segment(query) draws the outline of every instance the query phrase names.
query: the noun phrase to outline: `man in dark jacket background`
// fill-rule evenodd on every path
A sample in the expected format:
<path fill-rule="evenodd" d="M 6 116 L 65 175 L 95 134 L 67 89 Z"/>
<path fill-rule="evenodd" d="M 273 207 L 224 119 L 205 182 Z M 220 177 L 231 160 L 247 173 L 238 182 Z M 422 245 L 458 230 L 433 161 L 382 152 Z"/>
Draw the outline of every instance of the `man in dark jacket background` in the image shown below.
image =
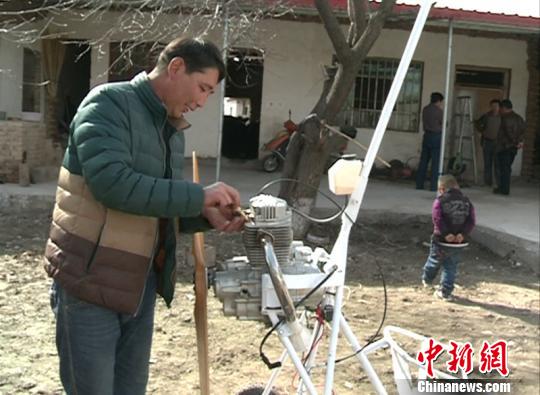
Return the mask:
<path fill-rule="evenodd" d="M 507 99 L 501 101 L 500 107 L 501 117 L 501 123 L 496 143 L 497 159 L 497 164 L 500 174 L 499 173 L 498 187 L 493 190 L 495 194 L 509 195 L 510 191 L 510 186 L 512 167 L 513 162 L 517 153 L 518 149 L 522 148 L 526 125 L 522 117 L 514 112 L 512 102 Z"/>
<path fill-rule="evenodd" d="M 112 395 L 141 395 L 145 393 L 148 377 L 156 294 L 160 294 L 169 307 L 173 297 L 176 280 L 176 237 L 179 232 L 203 231 L 212 228 L 228 232 L 241 230 L 244 219 L 234 213 L 240 202 L 239 191 L 221 182 L 205 187 L 182 179 L 184 156 L 184 130 L 189 126 L 184 117 L 185 113 L 202 108 L 226 72 L 219 49 L 208 41 L 187 38 L 172 41 L 162 51 L 153 70 L 148 75 L 144 72 L 127 82 L 105 84 L 93 89 L 82 102 L 70 127 L 69 141 L 60 173 L 51 229 L 45 252 L 47 273 L 54 279 L 50 300 L 57 317 L 56 340 L 60 363 L 61 380 L 67 394 Z"/>
<path fill-rule="evenodd" d="M 424 107 L 422 113 L 424 134 L 423 136 L 421 154 L 416 179 L 416 189 L 424 189 L 424 184 L 429 162 L 431 161 L 431 173 L 430 190 L 437 191 L 438 169 L 440 156 L 443 118 L 443 102 L 444 98 L 442 94 L 438 92 L 432 92 L 430 100 L 430 104 Z"/>
<path fill-rule="evenodd" d="M 481 116 L 475 123 L 477 128 L 481 134 L 481 144 L 483 153 L 484 165 L 484 183 L 488 186 L 493 186 L 493 171 L 496 148 L 496 142 L 501 123 L 500 110 L 500 100 L 496 99 L 490 100 L 490 110 Z M 498 174 L 498 168 L 496 171 L 496 178 Z"/>

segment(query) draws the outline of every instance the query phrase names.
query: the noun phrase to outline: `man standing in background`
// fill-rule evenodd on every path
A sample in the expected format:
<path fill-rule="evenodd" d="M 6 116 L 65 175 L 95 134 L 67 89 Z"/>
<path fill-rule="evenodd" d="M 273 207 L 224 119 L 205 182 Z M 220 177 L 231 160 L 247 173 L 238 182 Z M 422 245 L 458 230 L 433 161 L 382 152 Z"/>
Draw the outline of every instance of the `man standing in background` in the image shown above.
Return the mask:
<path fill-rule="evenodd" d="M 431 159 L 431 177 L 430 188 L 433 192 L 437 190 L 438 169 L 440 155 L 443 118 L 443 104 L 444 96 L 438 92 L 432 92 L 430 100 L 430 104 L 424 107 L 422 114 L 424 133 L 421 154 L 416 179 L 416 189 L 424 189 L 424 183 L 427 171 L 428 165 Z"/>
<path fill-rule="evenodd" d="M 497 159 L 497 165 L 500 171 L 498 183 L 498 187 L 492 191 L 496 194 L 509 195 L 512 165 L 518 150 L 523 147 L 523 138 L 526 126 L 522 117 L 514 112 L 512 102 L 507 99 L 501 101 L 500 107 L 501 119 L 501 123 L 496 143 Z"/>
<path fill-rule="evenodd" d="M 483 153 L 484 165 L 484 183 L 488 186 L 493 186 L 493 168 L 495 164 L 495 173 L 497 179 L 499 171 L 496 164 L 494 163 L 497 137 L 501 122 L 499 111 L 500 100 L 496 99 L 490 100 L 490 110 L 479 118 L 476 122 L 476 126 L 481 134 L 481 144 Z"/>

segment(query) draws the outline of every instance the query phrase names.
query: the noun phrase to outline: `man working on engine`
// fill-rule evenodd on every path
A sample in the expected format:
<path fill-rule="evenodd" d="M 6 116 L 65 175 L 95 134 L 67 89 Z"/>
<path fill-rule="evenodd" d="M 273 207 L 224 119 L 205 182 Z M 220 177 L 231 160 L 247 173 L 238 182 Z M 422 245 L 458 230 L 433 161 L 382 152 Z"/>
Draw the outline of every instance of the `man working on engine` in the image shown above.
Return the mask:
<path fill-rule="evenodd" d="M 174 294 L 176 233 L 198 231 L 214 228 L 223 231 L 239 231 L 243 226 L 244 218 L 233 214 L 240 203 L 239 192 L 226 184 L 218 183 L 205 187 L 182 180 L 185 121 L 184 114 L 202 107 L 224 76 L 225 69 L 219 49 L 212 43 L 198 39 L 177 39 L 168 44 L 160 54 L 155 67 L 149 74 L 141 73 L 128 82 L 106 84 L 93 89 L 82 102 L 70 128 L 69 142 L 60 173 L 51 229 L 46 248 L 46 271 L 54 280 L 51 300 L 57 315 L 56 337 L 62 383 L 67 394 L 132 395 L 145 393 L 148 375 L 156 292 L 170 305 Z"/>

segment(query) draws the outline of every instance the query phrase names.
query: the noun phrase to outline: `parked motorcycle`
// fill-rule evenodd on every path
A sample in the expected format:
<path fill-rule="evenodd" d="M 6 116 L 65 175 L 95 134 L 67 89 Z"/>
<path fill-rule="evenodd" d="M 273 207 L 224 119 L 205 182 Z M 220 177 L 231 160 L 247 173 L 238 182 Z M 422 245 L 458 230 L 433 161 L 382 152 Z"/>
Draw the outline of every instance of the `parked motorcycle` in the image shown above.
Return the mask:
<path fill-rule="evenodd" d="M 291 111 L 289 111 L 289 118 L 283 125 L 285 129 L 279 131 L 273 139 L 263 145 L 262 151 L 270 151 L 270 153 L 263 157 L 262 162 L 263 170 L 267 172 L 273 172 L 279 169 L 284 163 L 287 150 L 289 144 L 292 136 L 297 131 L 297 126 L 291 119 Z"/>
<path fill-rule="evenodd" d="M 279 169 L 284 163 L 288 146 L 293 136 L 297 129 L 297 125 L 291 120 L 291 113 L 289 110 L 289 119 L 284 124 L 285 130 L 281 130 L 274 138 L 263 146 L 263 150 L 272 152 L 263 158 L 262 163 L 263 170 L 267 172 L 273 172 Z M 339 159 L 356 159 L 356 154 L 344 154 L 347 147 L 347 141 L 339 148 L 338 152 L 331 153 L 326 164 L 324 169 L 326 173 L 331 166 Z M 354 139 L 356 137 L 357 131 L 354 127 L 346 125 L 340 128 L 340 131 L 345 134 Z"/>

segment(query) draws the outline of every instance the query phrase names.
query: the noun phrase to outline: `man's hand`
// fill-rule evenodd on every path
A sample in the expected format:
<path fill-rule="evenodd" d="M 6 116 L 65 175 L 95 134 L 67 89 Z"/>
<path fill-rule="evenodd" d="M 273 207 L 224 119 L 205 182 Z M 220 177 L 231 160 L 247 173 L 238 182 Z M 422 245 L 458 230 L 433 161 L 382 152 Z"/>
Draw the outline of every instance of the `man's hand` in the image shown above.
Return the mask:
<path fill-rule="evenodd" d="M 210 223 L 215 229 L 224 232 L 233 232 L 242 230 L 244 225 L 245 221 L 244 217 L 232 214 L 232 210 L 230 215 L 225 214 L 220 208 L 216 207 L 204 207 L 202 214 Z"/>
<path fill-rule="evenodd" d="M 455 236 L 455 242 L 458 243 L 462 243 L 464 240 L 464 236 L 460 233 Z"/>
<path fill-rule="evenodd" d="M 455 241 L 456 240 L 456 236 L 453 234 L 447 234 L 444 239 L 446 240 L 444 241 L 451 243 Z"/>
<path fill-rule="evenodd" d="M 230 186 L 226 184 L 221 182 L 217 182 L 208 186 L 204 188 L 204 207 L 214 207 L 216 206 L 222 208 L 231 207 L 235 208 L 240 206 L 240 196 L 238 191 Z"/>
<path fill-rule="evenodd" d="M 237 190 L 222 182 L 218 182 L 204 188 L 205 195 L 204 200 L 204 205 L 202 213 L 214 228 L 220 231 L 229 232 L 239 231 L 243 228 L 245 221 L 244 217 L 236 215 L 237 209 L 240 205 L 240 196 Z"/>

